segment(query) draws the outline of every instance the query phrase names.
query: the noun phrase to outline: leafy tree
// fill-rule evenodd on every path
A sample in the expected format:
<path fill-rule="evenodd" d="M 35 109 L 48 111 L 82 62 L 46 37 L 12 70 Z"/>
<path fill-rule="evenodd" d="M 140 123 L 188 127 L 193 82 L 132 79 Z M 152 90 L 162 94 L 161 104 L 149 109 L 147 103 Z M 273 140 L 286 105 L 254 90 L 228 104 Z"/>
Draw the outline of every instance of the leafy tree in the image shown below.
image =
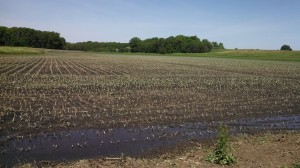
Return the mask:
<path fill-rule="evenodd" d="M 202 40 L 203 48 L 202 47 L 202 52 L 210 52 L 212 50 L 213 46 L 207 39 L 203 39 L 205 40 Z"/>
<path fill-rule="evenodd" d="M 162 53 L 160 54 L 169 53 L 196 53 L 209 52 L 214 48 L 220 48 L 220 45 L 223 49 L 224 47 L 222 43 L 218 44 L 219 43 L 215 42 L 212 43 L 205 39 L 201 41 L 197 36 L 189 36 L 179 35 L 175 37 L 172 36 L 167 38 L 166 39 L 162 38 L 155 37 L 143 40 L 137 37 L 132 38 L 129 43 L 129 45 L 131 48 L 131 52 L 135 52 L 156 53 Z"/>
<path fill-rule="evenodd" d="M 212 42 L 213 48 L 219 48 L 219 44 L 216 42 Z"/>
<path fill-rule="evenodd" d="M 288 45 L 283 45 L 281 48 L 281 50 L 285 50 L 292 51 L 291 47 Z"/>
<path fill-rule="evenodd" d="M 129 47 L 128 43 L 124 43 L 108 42 L 96 42 L 88 41 L 86 42 L 70 43 L 66 43 L 65 47 L 64 48 L 68 50 L 74 50 L 89 51 L 106 52 L 129 52 Z"/>
<path fill-rule="evenodd" d="M 6 34 L 7 31 L 7 28 L 2 26 L 0 26 L 0 45 L 5 45 L 6 39 L 7 34 L 6 36 L 7 32 Z"/>
<path fill-rule="evenodd" d="M 224 44 L 223 43 L 219 43 L 219 49 L 225 49 Z"/>
<path fill-rule="evenodd" d="M 141 52 L 142 50 L 142 40 L 140 38 L 136 37 L 132 38 L 129 42 L 129 47 L 131 48 L 131 52 Z"/>
<path fill-rule="evenodd" d="M 29 47 L 44 48 L 59 49 L 63 49 L 63 48 L 65 44 L 65 39 L 61 37 L 59 33 L 53 32 L 41 31 L 28 28 L 24 28 L 20 27 L 21 28 L 15 27 L 9 28 L 1 26 L 0 29 L 0 45 L 17 46 L 24 46 Z"/>

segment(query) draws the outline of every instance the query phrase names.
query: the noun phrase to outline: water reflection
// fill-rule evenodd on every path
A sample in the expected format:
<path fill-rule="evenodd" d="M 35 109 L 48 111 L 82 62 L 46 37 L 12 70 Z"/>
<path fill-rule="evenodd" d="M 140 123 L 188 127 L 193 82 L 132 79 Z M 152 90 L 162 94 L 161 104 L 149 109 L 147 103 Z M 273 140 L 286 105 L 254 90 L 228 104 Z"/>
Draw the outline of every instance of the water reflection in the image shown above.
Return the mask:
<path fill-rule="evenodd" d="M 2 164 L 10 166 L 19 162 L 30 161 L 66 161 L 103 156 L 115 157 L 116 156 L 140 156 L 150 151 L 173 146 L 180 142 L 194 139 L 199 140 L 212 138 L 216 136 L 216 130 L 220 122 L 215 121 L 213 122 L 208 122 L 188 123 L 177 126 L 173 125 L 165 126 L 152 126 L 140 128 L 135 128 L 127 129 L 123 128 L 105 129 L 106 130 L 96 129 L 65 131 L 53 133 L 43 133 L 33 136 L 18 136 L 0 147 L 1 154 L 0 161 Z M 258 132 L 266 130 L 300 130 L 300 114 L 295 115 L 269 117 L 261 118 L 249 118 L 237 120 L 223 121 L 223 123 L 229 126 L 231 134 L 247 132 Z"/>

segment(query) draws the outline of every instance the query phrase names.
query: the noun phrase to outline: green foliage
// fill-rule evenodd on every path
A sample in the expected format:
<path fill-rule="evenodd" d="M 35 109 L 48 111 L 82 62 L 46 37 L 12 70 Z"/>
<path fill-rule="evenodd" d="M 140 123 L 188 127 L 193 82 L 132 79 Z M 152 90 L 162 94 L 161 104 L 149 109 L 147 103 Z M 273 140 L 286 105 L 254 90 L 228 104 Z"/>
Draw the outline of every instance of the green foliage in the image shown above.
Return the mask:
<path fill-rule="evenodd" d="M 221 125 L 218 130 L 218 138 L 217 145 L 214 151 L 207 156 L 206 159 L 208 161 L 212 163 L 224 165 L 231 165 L 235 163 L 236 163 L 236 159 L 231 153 L 231 147 L 229 143 L 229 135 L 227 126 Z"/>
<path fill-rule="evenodd" d="M 140 38 L 136 37 L 132 38 L 129 42 L 129 46 L 131 50 L 131 52 L 141 52 L 142 48 L 142 40 Z"/>
<path fill-rule="evenodd" d="M 291 168 L 300 168 L 300 162 L 292 164 Z"/>
<path fill-rule="evenodd" d="M 85 42 L 71 43 L 66 43 L 65 47 L 63 47 L 67 50 L 73 50 L 88 51 L 105 52 L 129 52 L 129 47 L 127 43 L 106 42 L 94 42 L 89 41 Z"/>
<path fill-rule="evenodd" d="M 295 163 L 290 167 L 293 168 L 300 168 L 300 162 L 299 163 Z"/>
<path fill-rule="evenodd" d="M 294 163 L 290 166 L 283 166 L 283 168 L 300 168 L 300 162 L 296 163 Z"/>
<path fill-rule="evenodd" d="M 24 28 L 20 27 L 21 28 L 15 27 L 9 28 L 1 26 L 0 27 L 0 45 L 11 46 L 33 47 L 38 48 L 61 49 L 63 49 L 65 43 L 65 39 L 61 37 L 59 33 L 46 31 L 41 31 L 28 28 Z"/>
<path fill-rule="evenodd" d="M 131 52 L 136 53 L 134 52 L 155 53 L 159 53 L 163 54 L 168 53 L 199 53 L 210 52 L 213 48 L 218 49 L 224 49 L 224 44 L 215 42 L 211 43 L 206 39 L 201 40 L 196 36 L 187 36 L 179 35 L 175 37 L 171 36 L 165 39 L 166 38 L 158 38 L 156 37 L 143 40 L 137 37 L 132 38 L 129 42 L 129 45 L 131 49 Z"/>
<path fill-rule="evenodd" d="M 292 51 L 291 47 L 288 45 L 284 45 L 281 47 L 281 51 L 282 50 Z"/>
<path fill-rule="evenodd" d="M 213 49 L 211 52 L 207 53 L 177 53 L 171 54 L 175 56 L 194 57 L 202 57 L 217 58 L 238 59 L 259 60 L 264 60 L 283 61 L 287 61 L 300 62 L 300 51 L 288 51 L 268 50 L 231 50 Z"/>

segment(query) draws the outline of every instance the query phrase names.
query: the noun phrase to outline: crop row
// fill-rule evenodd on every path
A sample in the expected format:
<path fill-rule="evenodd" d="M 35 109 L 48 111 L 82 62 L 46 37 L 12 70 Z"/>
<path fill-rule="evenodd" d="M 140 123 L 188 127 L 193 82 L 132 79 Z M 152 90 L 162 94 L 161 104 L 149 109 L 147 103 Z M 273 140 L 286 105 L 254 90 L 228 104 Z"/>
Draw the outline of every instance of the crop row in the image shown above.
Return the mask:
<path fill-rule="evenodd" d="M 298 113 L 300 109 L 300 75 L 300 66 L 295 63 L 260 62 L 232 61 L 221 59 L 177 58 L 168 57 L 118 56 L 111 55 L 101 56 L 95 54 L 87 55 L 61 53 L 63 54 L 28 57 L 5 57 L 0 64 L 0 109 L 1 129 L 4 135 L 11 135 L 17 132 L 36 132 L 77 128 L 87 128 L 137 127 L 144 126 L 179 124 L 190 122 L 212 121 L 237 119 L 246 117 L 291 114 Z"/>

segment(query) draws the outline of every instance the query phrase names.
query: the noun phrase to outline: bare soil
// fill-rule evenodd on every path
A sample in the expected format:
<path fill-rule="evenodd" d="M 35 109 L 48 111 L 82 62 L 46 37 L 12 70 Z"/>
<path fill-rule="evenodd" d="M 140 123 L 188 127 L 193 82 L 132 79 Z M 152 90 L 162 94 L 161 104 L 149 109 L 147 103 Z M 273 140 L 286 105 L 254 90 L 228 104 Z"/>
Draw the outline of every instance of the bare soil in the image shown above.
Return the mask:
<path fill-rule="evenodd" d="M 83 53 L 49 53 L 42 56 L 28 56 L 2 55 L 0 63 L 0 138 L 7 137 L 23 136 L 43 132 L 50 132 L 71 129 L 134 127 L 173 124 L 181 124 L 189 122 L 195 122 L 239 119 L 247 117 L 259 117 L 292 114 L 300 113 L 300 87 L 299 83 L 300 75 L 300 63 L 260 61 L 173 57 L 104 55 Z"/>
<path fill-rule="evenodd" d="M 14 138 L 28 138 L 37 133 L 79 129 L 98 128 L 102 129 L 113 128 L 136 128 L 157 125 L 161 126 L 191 122 L 234 120 L 251 117 L 277 116 L 291 114 L 299 114 L 300 108 L 300 64 L 296 62 L 257 61 L 226 59 L 174 57 L 105 55 L 90 53 L 49 53 L 42 56 L 30 56 L 2 55 L 0 63 L 0 144 Z M 260 137 L 247 138 L 234 141 L 234 152 L 239 161 L 236 167 L 278 167 L 299 161 L 299 134 L 283 136 L 281 135 L 268 135 L 268 141 L 262 143 Z M 178 152 L 161 155 L 158 157 L 142 159 L 127 158 L 120 161 L 100 159 L 96 160 L 85 160 L 72 163 L 53 165 L 59 167 L 185 167 L 211 167 L 216 166 L 203 161 L 203 157 L 211 147 L 199 144 L 184 152 Z"/>

